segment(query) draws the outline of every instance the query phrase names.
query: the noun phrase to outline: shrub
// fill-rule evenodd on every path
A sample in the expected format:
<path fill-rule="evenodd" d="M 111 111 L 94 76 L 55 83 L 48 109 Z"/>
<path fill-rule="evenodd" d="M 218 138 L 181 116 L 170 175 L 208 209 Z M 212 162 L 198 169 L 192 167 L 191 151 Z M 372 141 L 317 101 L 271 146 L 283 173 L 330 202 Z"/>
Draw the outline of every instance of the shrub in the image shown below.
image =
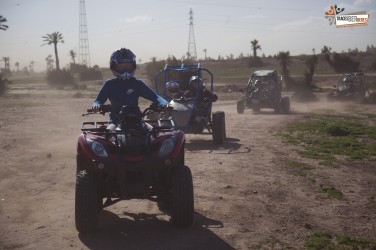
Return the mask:
<path fill-rule="evenodd" d="M 260 67 L 264 66 L 264 64 L 260 57 L 250 57 L 248 65 L 250 66 L 248 67 Z"/>
<path fill-rule="evenodd" d="M 7 78 L 3 78 L 3 76 L 0 72 L 0 96 L 3 95 L 7 88 L 7 83 L 11 83 L 10 82 Z"/>
<path fill-rule="evenodd" d="M 346 55 L 342 54 L 334 53 L 331 55 L 327 54 L 326 53 L 325 58 L 330 66 L 338 73 L 355 72 L 359 71 L 359 68 L 360 62 L 354 60 L 350 57 Z"/>
<path fill-rule="evenodd" d="M 81 81 L 98 80 L 103 80 L 103 76 L 101 71 L 100 70 L 99 66 L 95 65 L 93 67 L 89 68 L 85 65 L 79 64 L 75 64 L 71 63 L 70 65 L 70 69 L 73 74 L 79 74 L 80 79 Z"/>
<path fill-rule="evenodd" d="M 96 68 L 92 67 L 94 68 L 90 68 L 82 69 L 82 71 L 78 74 L 80 75 L 80 79 L 81 81 L 98 80 L 103 80 L 103 76 L 101 71 L 97 68 Z"/>
<path fill-rule="evenodd" d="M 65 69 L 59 70 L 52 69 L 47 71 L 47 75 L 46 79 L 49 85 L 60 88 L 68 85 L 72 85 L 74 83 L 73 81 L 73 77 L 70 71 Z"/>
<path fill-rule="evenodd" d="M 371 70 L 372 70 L 376 71 L 376 56 L 372 62 L 371 66 Z"/>

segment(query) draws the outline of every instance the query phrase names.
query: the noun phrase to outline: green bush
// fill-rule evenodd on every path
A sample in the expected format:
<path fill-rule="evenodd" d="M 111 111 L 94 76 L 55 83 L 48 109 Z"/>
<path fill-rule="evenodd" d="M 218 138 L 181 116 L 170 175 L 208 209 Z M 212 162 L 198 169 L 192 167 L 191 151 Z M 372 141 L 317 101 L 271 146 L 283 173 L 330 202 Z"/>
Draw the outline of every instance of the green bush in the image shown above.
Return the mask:
<path fill-rule="evenodd" d="M 249 59 L 248 66 L 251 67 L 262 67 L 264 66 L 264 62 L 262 61 L 260 57 L 250 57 Z"/>
<path fill-rule="evenodd" d="M 52 69 L 47 71 L 47 75 L 46 79 L 49 85 L 60 88 L 68 85 L 72 85 L 74 83 L 73 78 L 73 77 L 70 71 L 65 69 L 59 70 Z"/>
<path fill-rule="evenodd" d="M 325 57 L 329 65 L 338 73 L 355 72 L 359 71 L 359 68 L 360 62 L 356 61 L 352 58 L 351 57 L 344 54 L 333 53 L 331 56 L 327 55 Z"/>
<path fill-rule="evenodd" d="M 371 70 L 372 70 L 376 71 L 376 56 L 372 62 L 371 66 Z"/>
<path fill-rule="evenodd" d="M 85 65 L 79 64 L 75 64 L 71 63 L 70 65 L 70 69 L 73 74 L 79 74 L 80 80 L 82 81 L 99 80 L 103 80 L 103 76 L 98 65 L 94 65 L 94 66 L 90 68 Z"/>
<path fill-rule="evenodd" d="M 97 80 L 103 80 L 103 76 L 101 71 L 99 69 L 92 67 L 94 68 L 88 68 L 84 69 L 79 73 L 81 82 L 82 81 Z"/>
<path fill-rule="evenodd" d="M 3 78 L 3 76 L 0 72 L 0 96 L 3 95 L 7 88 L 7 83 L 11 83 L 10 82 L 7 78 Z"/>

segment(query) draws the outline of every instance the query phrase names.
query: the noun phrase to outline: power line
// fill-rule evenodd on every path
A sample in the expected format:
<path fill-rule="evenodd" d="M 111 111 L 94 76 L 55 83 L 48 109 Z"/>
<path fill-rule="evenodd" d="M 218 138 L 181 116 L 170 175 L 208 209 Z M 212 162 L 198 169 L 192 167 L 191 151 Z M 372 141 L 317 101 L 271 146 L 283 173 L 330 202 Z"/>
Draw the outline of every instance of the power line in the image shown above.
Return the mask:
<path fill-rule="evenodd" d="M 189 14 L 190 14 L 190 22 L 189 37 L 188 46 L 188 50 L 187 54 L 188 58 L 192 59 L 197 60 L 196 46 L 194 33 L 193 22 L 193 12 L 191 7 Z"/>
<path fill-rule="evenodd" d="M 79 43 L 78 60 L 79 64 L 86 65 L 90 67 L 90 53 L 89 48 L 88 31 L 86 17 L 86 15 L 85 0 L 80 0 L 79 13 Z"/>

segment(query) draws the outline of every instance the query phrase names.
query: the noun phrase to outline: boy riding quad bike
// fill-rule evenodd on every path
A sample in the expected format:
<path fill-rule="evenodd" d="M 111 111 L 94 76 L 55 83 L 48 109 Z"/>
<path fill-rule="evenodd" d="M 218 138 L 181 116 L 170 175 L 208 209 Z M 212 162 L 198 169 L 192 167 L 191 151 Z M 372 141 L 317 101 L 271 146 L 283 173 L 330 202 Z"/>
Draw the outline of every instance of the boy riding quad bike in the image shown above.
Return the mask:
<path fill-rule="evenodd" d="M 174 124 L 172 120 L 164 119 L 148 120 L 144 119 L 147 115 L 156 112 L 172 111 L 168 106 L 161 107 L 153 104 L 141 112 L 138 106 L 124 106 L 119 113 L 114 114 L 119 122 L 115 124 L 106 122 L 83 122 L 81 128 L 82 132 L 79 136 L 77 146 L 77 171 L 75 205 L 75 219 L 76 227 L 79 232 L 90 232 L 95 231 L 97 227 L 98 215 L 102 209 L 123 200 L 136 199 L 148 199 L 156 202 L 170 213 L 172 222 L 178 227 L 187 227 L 192 224 L 194 213 L 194 197 L 191 170 L 184 164 L 184 153 L 185 137 L 182 131 L 174 129 Z M 114 111 L 110 105 L 101 105 L 98 113 L 103 114 Z M 93 110 L 89 109 L 85 115 L 94 114 Z"/>
<path fill-rule="evenodd" d="M 359 71 L 355 73 L 350 73 L 342 74 L 339 79 L 337 84 L 334 89 L 331 90 L 327 97 L 327 101 L 336 101 L 334 100 L 343 101 L 363 101 L 367 92 L 369 93 L 366 82 L 365 75 Z"/>
<path fill-rule="evenodd" d="M 177 128 L 187 133 L 198 134 L 204 133 L 205 128 L 212 136 L 213 142 L 217 144 L 223 143 L 226 137 L 225 124 L 225 113 L 222 111 L 212 112 L 212 103 L 218 100 L 217 95 L 213 93 L 213 74 L 208 70 L 200 67 L 200 63 L 196 65 L 190 65 L 172 66 L 166 65 L 165 68 L 158 73 L 155 78 L 156 92 L 164 98 L 169 101 L 170 106 L 174 108 L 174 112 L 164 112 L 159 115 L 162 117 L 172 117 Z M 210 83 L 207 89 L 204 79 Z"/>
<path fill-rule="evenodd" d="M 237 106 L 237 111 L 239 114 L 244 113 L 245 108 L 252 108 L 254 112 L 260 112 L 260 108 L 269 108 L 274 109 L 275 113 L 281 113 L 287 114 L 290 110 L 290 101 L 289 97 L 281 97 L 282 83 L 280 79 L 278 79 L 277 72 L 274 70 L 258 70 L 253 73 L 250 78 L 248 82 L 246 93 L 242 99 L 238 101 Z"/>

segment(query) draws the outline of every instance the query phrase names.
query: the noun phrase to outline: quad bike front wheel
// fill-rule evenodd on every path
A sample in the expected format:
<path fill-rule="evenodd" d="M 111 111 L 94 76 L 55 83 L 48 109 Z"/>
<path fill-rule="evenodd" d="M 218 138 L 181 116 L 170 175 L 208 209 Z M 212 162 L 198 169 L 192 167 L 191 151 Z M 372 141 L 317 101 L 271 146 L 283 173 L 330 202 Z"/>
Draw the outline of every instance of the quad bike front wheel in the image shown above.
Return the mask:
<path fill-rule="evenodd" d="M 175 167 L 172 182 L 173 186 L 172 195 L 172 204 L 171 219 L 174 224 L 179 227 L 188 227 L 192 225 L 194 217 L 194 197 L 192 175 L 190 169 L 184 165 L 179 165 Z"/>
<path fill-rule="evenodd" d="M 239 100 L 237 103 L 237 113 L 240 114 L 244 113 L 245 107 L 245 101 L 243 100 Z"/>
<path fill-rule="evenodd" d="M 75 208 L 75 219 L 76 229 L 81 233 L 86 233 L 95 231 L 97 227 L 98 214 L 99 210 L 99 195 L 98 195 L 96 179 L 94 174 L 90 173 L 85 170 L 78 172 L 76 178 Z"/>
<path fill-rule="evenodd" d="M 225 118 L 225 113 L 222 111 L 218 111 L 212 114 L 212 132 L 213 142 L 216 144 L 221 144 L 225 141 L 226 137 Z"/>

